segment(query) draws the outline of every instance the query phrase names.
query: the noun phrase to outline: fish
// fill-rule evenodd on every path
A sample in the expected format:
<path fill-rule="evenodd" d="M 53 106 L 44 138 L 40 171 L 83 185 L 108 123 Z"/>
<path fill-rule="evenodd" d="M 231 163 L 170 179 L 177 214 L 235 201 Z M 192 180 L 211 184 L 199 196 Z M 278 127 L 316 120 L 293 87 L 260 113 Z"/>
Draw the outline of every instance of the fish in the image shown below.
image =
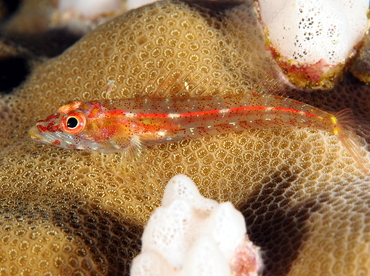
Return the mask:
<path fill-rule="evenodd" d="M 244 94 L 233 94 L 189 97 L 159 96 L 145 96 L 133 98 L 97 100 L 84 102 L 80 101 L 73 101 L 59 107 L 57 112 L 38 122 L 29 131 L 30 137 L 36 141 L 67 149 L 95 151 L 106 154 L 123 151 L 135 154 L 142 151 L 145 147 L 165 143 L 178 141 L 184 139 L 195 139 L 201 137 L 251 129 L 279 127 L 298 127 L 319 129 L 337 136 L 340 141 L 362 170 L 367 173 L 363 158 L 363 152 L 358 143 L 358 136 L 352 131 L 353 120 L 351 111 L 346 109 L 336 113 L 330 113 L 305 103 L 278 95 L 250 91 Z"/>

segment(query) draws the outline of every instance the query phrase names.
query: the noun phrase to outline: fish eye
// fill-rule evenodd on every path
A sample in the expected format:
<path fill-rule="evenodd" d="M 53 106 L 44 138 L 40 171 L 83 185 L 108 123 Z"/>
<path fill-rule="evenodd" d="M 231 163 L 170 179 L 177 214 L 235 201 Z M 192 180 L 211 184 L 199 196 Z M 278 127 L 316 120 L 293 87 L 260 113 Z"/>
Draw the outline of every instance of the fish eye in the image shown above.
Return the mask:
<path fill-rule="evenodd" d="M 61 127 L 63 131 L 69 134 L 77 134 L 81 132 L 84 129 L 86 121 L 85 117 L 82 113 L 76 112 L 72 112 L 62 119 L 61 123 Z"/>
<path fill-rule="evenodd" d="M 79 124 L 79 120 L 75 117 L 71 116 L 67 118 L 67 120 L 66 124 L 69 129 L 75 129 Z"/>

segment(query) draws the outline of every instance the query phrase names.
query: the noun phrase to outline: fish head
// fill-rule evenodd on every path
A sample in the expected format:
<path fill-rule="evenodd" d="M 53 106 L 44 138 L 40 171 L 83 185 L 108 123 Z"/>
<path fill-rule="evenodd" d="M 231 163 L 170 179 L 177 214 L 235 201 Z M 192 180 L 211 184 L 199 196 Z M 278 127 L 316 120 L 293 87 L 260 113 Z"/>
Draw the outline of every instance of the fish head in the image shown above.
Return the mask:
<path fill-rule="evenodd" d="M 59 107 L 57 112 L 47 117 L 46 119 L 38 121 L 35 126 L 30 129 L 29 134 L 32 139 L 45 144 L 48 144 L 67 149 L 77 149 L 88 150 L 92 149 L 97 151 L 104 146 L 98 144 L 89 133 L 85 131 L 89 119 L 89 115 L 91 115 L 91 105 L 79 101 L 75 101 Z M 94 116 L 99 116 L 96 106 L 94 109 Z"/>

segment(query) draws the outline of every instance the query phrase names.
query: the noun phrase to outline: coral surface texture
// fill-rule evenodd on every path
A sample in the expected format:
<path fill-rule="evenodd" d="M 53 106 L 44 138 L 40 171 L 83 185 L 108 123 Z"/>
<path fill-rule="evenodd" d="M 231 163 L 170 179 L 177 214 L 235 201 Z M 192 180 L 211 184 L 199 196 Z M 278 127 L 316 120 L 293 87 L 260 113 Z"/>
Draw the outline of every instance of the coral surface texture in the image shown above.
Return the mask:
<path fill-rule="evenodd" d="M 25 82 L 9 94 L 0 95 L 0 275 L 128 275 L 131 261 L 140 251 L 140 239 L 144 226 L 155 209 L 160 206 L 165 184 L 176 174 L 185 174 L 195 182 L 203 196 L 220 202 L 231 201 L 244 216 L 250 240 L 261 249 L 265 275 L 370 275 L 370 178 L 362 171 L 336 136 L 314 128 L 300 128 L 292 126 L 258 129 L 166 143 L 145 148 L 138 159 L 124 159 L 121 154 L 102 155 L 86 151 L 62 149 L 30 140 L 28 131 L 36 122 L 55 112 L 59 106 L 73 100 L 116 99 L 161 93 L 161 84 L 177 70 L 184 73 L 193 89 L 182 89 L 173 93 L 186 97 L 198 94 L 235 93 L 247 93 L 250 89 L 282 92 L 283 84 L 279 84 L 279 73 L 265 46 L 264 36 L 254 12 L 252 2 L 228 7 L 224 4 L 209 9 L 203 5 L 164 0 L 127 13 L 94 29 L 61 54 L 35 66 Z M 370 137 L 370 92 L 368 86 L 346 75 L 332 91 L 304 92 L 288 92 L 284 94 L 327 111 L 334 112 L 347 108 L 352 109 L 355 117 L 354 130 L 363 149 L 364 166 L 370 169 L 367 153 Z M 114 81 L 111 92 L 106 92 L 109 81 Z"/>

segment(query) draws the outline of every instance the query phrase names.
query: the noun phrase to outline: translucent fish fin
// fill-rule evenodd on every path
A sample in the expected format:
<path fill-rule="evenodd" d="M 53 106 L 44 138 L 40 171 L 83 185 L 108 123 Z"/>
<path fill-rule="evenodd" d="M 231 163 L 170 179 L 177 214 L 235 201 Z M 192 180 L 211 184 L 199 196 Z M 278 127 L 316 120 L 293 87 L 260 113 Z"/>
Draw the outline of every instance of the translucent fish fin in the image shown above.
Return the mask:
<path fill-rule="evenodd" d="M 178 80 L 182 73 L 180 71 L 176 70 L 171 70 L 167 75 L 163 77 L 161 76 L 155 81 L 160 82 L 159 86 L 156 89 L 150 96 L 157 97 L 167 97 L 171 90 L 171 87 L 173 91 L 173 86 Z M 177 89 L 181 89 L 179 86 Z"/>
<path fill-rule="evenodd" d="M 134 135 L 131 139 L 129 144 L 126 150 L 126 158 L 129 160 L 138 160 L 140 157 L 143 151 L 143 148 L 144 146 L 140 137 L 136 135 Z"/>
<path fill-rule="evenodd" d="M 125 153 L 128 161 L 136 160 L 140 160 L 139 159 L 144 150 L 146 150 L 151 147 L 159 145 L 164 143 L 175 142 L 181 140 L 181 138 L 175 137 L 164 140 L 159 139 L 155 140 L 154 139 L 150 140 L 143 139 L 138 136 L 133 136 L 128 147 L 126 149 Z"/>
<path fill-rule="evenodd" d="M 348 108 L 347 108 L 333 114 L 337 118 L 338 122 L 342 128 L 347 129 L 351 131 L 353 131 L 356 125 L 355 122 L 354 116 L 352 110 Z"/>
<path fill-rule="evenodd" d="M 288 96 L 293 90 L 293 88 L 287 84 L 281 81 L 280 79 L 267 74 L 264 78 L 264 79 L 257 83 L 254 83 L 251 88 L 253 92 L 257 93 L 258 94 L 267 94 L 284 97 L 288 97 Z"/>
<path fill-rule="evenodd" d="M 168 97 L 176 95 L 180 91 L 186 88 L 186 82 L 183 82 L 184 77 L 181 77 L 185 74 L 181 71 L 176 69 L 169 71 L 166 76 L 161 75 L 153 80 L 148 80 L 143 89 L 142 94 L 146 94 L 150 97 Z M 190 73 L 190 72 L 185 75 L 185 79 Z"/>
<path fill-rule="evenodd" d="M 345 109 L 334 114 L 338 122 L 337 123 L 338 137 L 339 139 L 348 151 L 352 157 L 357 163 L 359 167 L 365 174 L 369 174 L 369 170 L 365 166 L 365 151 L 359 144 L 359 137 L 355 134 L 354 129 L 355 125 L 353 113 L 350 109 Z"/>
<path fill-rule="evenodd" d="M 152 83 L 148 81 L 144 92 L 150 87 L 154 87 L 158 85 L 153 92 L 147 93 L 149 97 L 171 97 L 196 96 L 200 96 L 207 92 L 211 91 L 210 87 L 214 88 L 210 83 L 212 78 L 204 75 L 200 73 L 189 71 L 182 71 L 178 69 L 173 69 L 164 76 L 160 76 L 154 81 Z"/>

